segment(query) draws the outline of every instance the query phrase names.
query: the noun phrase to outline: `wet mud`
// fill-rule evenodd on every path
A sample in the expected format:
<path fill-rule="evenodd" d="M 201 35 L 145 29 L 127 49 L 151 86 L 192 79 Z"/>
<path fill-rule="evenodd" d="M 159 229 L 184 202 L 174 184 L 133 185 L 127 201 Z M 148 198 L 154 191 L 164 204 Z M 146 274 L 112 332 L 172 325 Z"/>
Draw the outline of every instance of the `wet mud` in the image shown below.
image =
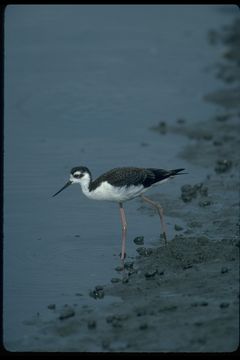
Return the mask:
<path fill-rule="evenodd" d="M 186 174 L 186 183 L 179 189 L 178 198 L 161 195 L 161 202 L 165 204 L 164 209 L 166 214 L 180 220 L 175 225 L 176 235 L 165 245 L 161 239 L 158 246 L 149 248 L 144 246 L 144 238 L 140 236 L 132 240 L 136 246 L 136 258 L 126 260 L 123 272 L 120 265 L 116 269 L 116 276 L 105 285 L 97 285 L 88 295 L 99 303 L 109 296 L 117 297 L 117 301 L 104 307 L 86 305 L 68 304 L 60 309 L 57 304 L 49 304 L 49 310 L 53 315 L 53 320 L 46 320 L 40 316 L 34 324 L 32 336 L 11 344 L 11 348 L 21 349 L 27 351 L 127 352 L 231 352 L 236 350 L 239 344 L 239 175 L 240 125 L 239 68 L 240 48 L 235 44 L 240 43 L 240 21 L 238 20 L 220 31 L 211 30 L 207 36 L 213 45 L 224 44 L 225 50 L 222 59 L 222 64 L 218 65 L 216 76 L 220 76 L 220 69 L 224 68 L 223 87 L 219 92 L 206 95 L 205 100 L 212 101 L 220 106 L 220 113 L 214 117 L 193 124 L 190 119 L 178 118 L 174 126 L 161 122 L 151 128 L 162 136 L 177 134 L 186 139 L 186 145 L 179 155 L 180 159 L 186 160 L 189 165 L 187 171 L 191 174 L 191 166 L 198 167 L 198 181 L 189 180 Z M 153 211 L 141 203 L 139 210 L 149 214 Z M 155 200 L 160 200 L 160 195 L 155 194 Z"/>

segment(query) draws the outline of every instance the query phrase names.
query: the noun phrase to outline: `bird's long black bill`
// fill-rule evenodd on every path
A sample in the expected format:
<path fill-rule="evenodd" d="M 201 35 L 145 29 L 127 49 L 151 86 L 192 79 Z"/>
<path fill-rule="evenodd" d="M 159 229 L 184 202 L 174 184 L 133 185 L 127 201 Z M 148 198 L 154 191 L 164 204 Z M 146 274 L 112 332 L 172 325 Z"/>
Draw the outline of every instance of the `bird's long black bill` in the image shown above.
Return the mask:
<path fill-rule="evenodd" d="M 73 183 L 71 181 L 70 182 L 69 180 L 59 191 L 52 196 L 53 197 L 60 193 L 62 191 Z"/>

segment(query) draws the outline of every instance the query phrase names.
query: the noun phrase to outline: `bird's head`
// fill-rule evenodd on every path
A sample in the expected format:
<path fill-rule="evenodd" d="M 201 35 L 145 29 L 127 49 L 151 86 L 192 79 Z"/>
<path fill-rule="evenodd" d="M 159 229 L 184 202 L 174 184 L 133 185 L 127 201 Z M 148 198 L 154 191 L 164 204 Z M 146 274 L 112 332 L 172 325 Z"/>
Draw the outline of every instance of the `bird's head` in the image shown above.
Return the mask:
<path fill-rule="evenodd" d="M 80 167 L 75 167 L 71 169 L 70 174 L 69 180 L 58 192 L 53 195 L 53 197 L 60 193 L 62 191 L 70 185 L 78 183 L 78 184 L 89 183 L 91 179 L 91 174 L 88 168 L 87 167 L 79 166 Z"/>

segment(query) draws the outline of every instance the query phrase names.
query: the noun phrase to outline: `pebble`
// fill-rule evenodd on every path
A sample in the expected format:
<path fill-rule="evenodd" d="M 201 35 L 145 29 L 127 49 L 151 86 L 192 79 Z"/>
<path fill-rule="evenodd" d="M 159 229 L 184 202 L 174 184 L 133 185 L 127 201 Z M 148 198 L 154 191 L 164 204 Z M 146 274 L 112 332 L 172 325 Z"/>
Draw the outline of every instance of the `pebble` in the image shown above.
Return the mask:
<path fill-rule="evenodd" d="M 157 127 L 157 130 L 162 134 L 166 134 L 167 129 L 166 122 L 163 121 L 159 122 L 159 123 Z"/>
<path fill-rule="evenodd" d="M 180 226 L 176 224 L 175 224 L 174 228 L 176 231 L 180 231 L 184 229 Z"/>
<path fill-rule="evenodd" d="M 187 264 L 183 266 L 182 269 L 185 270 L 193 267 L 193 265 L 191 264 Z"/>
<path fill-rule="evenodd" d="M 53 310 L 57 309 L 56 308 L 56 304 L 49 304 L 48 307 L 48 309 Z"/>
<path fill-rule="evenodd" d="M 209 239 L 205 236 L 201 236 L 197 238 L 197 242 L 201 245 L 205 245 L 209 243 Z"/>
<path fill-rule="evenodd" d="M 184 202 L 189 202 L 194 198 L 196 198 L 197 194 L 197 193 L 202 186 L 203 185 L 201 182 L 200 184 L 196 184 L 192 186 L 188 184 L 183 185 L 181 188 L 182 194 L 181 192 L 181 197 Z"/>
<path fill-rule="evenodd" d="M 222 142 L 218 140 L 214 140 L 213 143 L 214 146 L 221 146 L 224 144 Z"/>
<path fill-rule="evenodd" d="M 221 269 L 221 273 L 224 274 L 229 272 L 229 269 L 226 267 L 222 267 Z"/>
<path fill-rule="evenodd" d="M 181 192 L 181 197 L 184 202 L 190 202 L 192 199 L 197 197 L 198 193 L 202 196 L 208 196 L 208 188 L 207 186 L 203 186 L 203 183 L 199 183 L 194 185 L 193 186 L 188 184 L 183 185 L 181 188 L 182 194 Z"/>
<path fill-rule="evenodd" d="M 199 321 L 198 321 L 193 324 L 196 326 L 202 326 L 203 324 L 203 322 Z"/>
<path fill-rule="evenodd" d="M 101 285 L 96 285 L 95 288 L 96 291 L 100 291 L 104 289 L 105 288 Z"/>
<path fill-rule="evenodd" d="M 201 223 L 196 221 L 193 221 L 189 223 L 189 227 L 193 228 L 196 227 L 200 227 L 203 225 Z"/>
<path fill-rule="evenodd" d="M 109 316 L 106 318 L 106 322 L 111 324 L 114 327 L 122 327 L 122 320 L 123 320 L 125 319 L 120 316 L 122 315 L 112 315 L 110 316 Z"/>
<path fill-rule="evenodd" d="M 150 248 L 140 247 L 135 250 L 139 253 L 140 256 L 150 256 L 152 254 L 153 250 Z"/>
<path fill-rule="evenodd" d="M 89 320 L 88 323 L 88 328 L 91 329 L 95 329 L 96 327 L 96 321 L 94 320 Z"/>
<path fill-rule="evenodd" d="M 195 302 L 191 303 L 192 308 L 193 307 L 202 306 L 208 306 L 208 302 L 204 301 L 200 302 Z"/>
<path fill-rule="evenodd" d="M 143 245 L 144 243 L 144 236 L 139 236 L 137 237 L 132 241 L 137 245 Z"/>
<path fill-rule="evenodd" d="M 62 320 L 66 319 L 75 315 L 75 312 L 73 308 L 69 306 L 67 307 L 66 307 L 62 310 L 60 314 L 59 319 Z"/>
<path fill-rule="evenodd" d="M 179 118 L 176 120 L 178 124 L 183 124 L 187 121 L 183 118 Z"/>
<path fill-rule="evenodd" d="M 153 278 L 157 273 L 157 269 L 152 270 L 148 271 L 144 274 L 146 278 Z"/>
<path fill-rule="evenodd" d="M 223 309 L 224 308 L 228 308 L 229 307 L 229 303 L 225 302 L 223 302 L 218 306 L 221 306 L 219 307 Z"/>
<path fill-rule="evenodd" d="M 218 173 L 223 173 L 229 170 L 232 166 L 232 161 L 230 160 L 223 159 L 225 160 L 218 160 L 215 167 L 215 172 Z"/>
<path fill-rule="evenodd" d="M 199 201 L 198 205 L 201 207 L 205 207 L 211 205 L 211 201 L 207 200 L 203 201 Z"/>
<path fill-rule="evenodd" d="M 224 121 L 228 120 L 229 116 L 230 115 L 226 114 L 224 115 L 218 115 L 216 116 L 216 120 L 221 122 Z"/>
<path fill-rule="evenodd" d="M 139 329 L 142 330 L 146 330 L 148 328 L 148 324 L 146 323 L 142 323 L 141 325 L 140 323 Z"/>
<path fill-rule="evenodd" d="M 119 340 L 118 340 L 111 342 L 109 346 L 109 348 L 111 351 L 115 351 L 120 352 L 127 349 L 129 345 L 128 346 L 128 342 Z"/>
<path fill-rule="evenodd" d="M 146 309 L 137 309 L 136 314 L 136 315 L 140 317 L 141 316 L 147 315 L 146 314 Z"/>
<path fill-rule="evenodd" d="M 133 268 L 134 262 L 133 261 L 131 262 L 125 262 L 124 264 L 124 268 L 129 270 Z"/>
<path fill-rule="evenodd" d="M 121 279 L 117 278 L 112 278 L 111 281 L 113 283 L 117 283 L 121 281 Z"/>
<path fill-rule="evenodd" d="M 104 298 L 104 294 L 105 296 L 104 292 L 103 287 L 98 285 L 99 286 L 95 286 L 95 289 L 89 292 L 89 296 L 93 297 L 95 299 L 100 299 Z"/>
<path fill-rule="evenodd" d="M 206 186 L 202 186 L 199 190 L 200 195 L 203 196 L 208 196 L 208 187 Z"/>
<path fill-rule="evenodd" d="M 110 315 L 106 317 L 106 321 L 107 323 L 111 323 L 114 327 L 121 327 L 122 325 L 122 321 L 124 321 L 128 319 L 129 317 L 129 315 L 125 314 L 117 314 L 115 315 Z"/>
<path fill-rule="evenodd" d="M 212 140 L 213 136 L 211 133 L 206 133 L 203 135 L 203 139 L 206 140 Z"/>
<path fill-rule="evenodd" d="M 128 276 L 124 276 L 122 280 L 122 283 L 125 284 L 129 282 L 129 280 Z"/>
<path fill-rule="evenodd" d="M 114 269 L 118 272 L 120 272 L 124 269 L 123 268 L 122 266 L 118 266 Z"/>

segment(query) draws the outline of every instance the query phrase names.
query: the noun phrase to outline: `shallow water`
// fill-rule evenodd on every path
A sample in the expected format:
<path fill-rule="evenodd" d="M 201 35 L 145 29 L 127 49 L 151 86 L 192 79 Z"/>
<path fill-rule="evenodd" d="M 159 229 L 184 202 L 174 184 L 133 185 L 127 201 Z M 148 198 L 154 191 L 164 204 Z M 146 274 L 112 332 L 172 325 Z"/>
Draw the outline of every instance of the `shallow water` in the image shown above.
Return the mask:
<path fill-rule="evenodd" d="M 91 169 L 94 177 L 111 168 L 119 166 L 137 166 L 171 168 L 187 166 L 177 155 L 186 142 L 180 135 L 167 134 L 161 137 L 149 129 L 161 121 L 174 124 L 177 118 L 185 118 L 189 121 L 198 121 L 219 111 L 213 104 L 203 103 L 202 96 L 218 87 L 219 82 L 206 69 L 212 66 L 219 58 L 219 49 L 207 43 L 207 31 L 228 23 L 234 16 L 238 8 L 225 6 L 170 5 L 162 6 L 36 6 L 7 6 L 5 17 L 5 63 L 4 218 L 4 344 L 31 332 L 31 327 L 25 322 L 37 313 L 48 314 L 47 305 L 51 303 L 99 303 L 88 296 L 88 290 L 117 276 L 114 269 L 119 263 L 121 229 L 118 208 L 115 204 L 87 200 L 81 193 L 79 186 L 73 186 L 54 198 L 50 197 L 67 181 L 69 171 L 73 166 L 84 165 Z M 145 235 L 145 245 L 151 245 L 159 237 L 159 220 L 137 211 L 141 204 L 138 199 L 125 205 L 129 228 L 127 247 L 128 256 L 134 256 L 136 246 L 132 240 L 139 235 Z M 162 186 L 159 191 L 179 199 L 181 184 L 199 182 L 198 170 L 186 178 L 180 177 Z M 175 219 L 167 217 L 171 237 Z"/>

